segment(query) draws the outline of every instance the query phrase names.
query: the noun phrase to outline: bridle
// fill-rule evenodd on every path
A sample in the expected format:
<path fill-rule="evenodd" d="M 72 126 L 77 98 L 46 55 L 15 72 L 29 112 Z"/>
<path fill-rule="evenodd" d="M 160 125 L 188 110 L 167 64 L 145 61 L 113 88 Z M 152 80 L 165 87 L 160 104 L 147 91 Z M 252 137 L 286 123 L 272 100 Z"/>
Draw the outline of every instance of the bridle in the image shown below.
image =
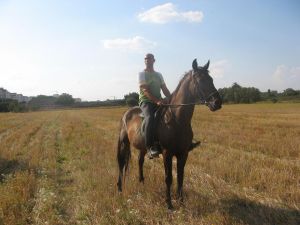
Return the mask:
<path fill-rule="evenodd" d="M 213 91 L 208 95 L 206 99 L 203 100 L 205 101 L 203 102 L 208 103 L 208 100 L 213 96 L 219 92 L 216 90 L 214 91 Z"/>
<path fill-rule="evenodd" d="M 205 96 L 202 91 L 201 91 L 199 87 L 199 83 L 194 81 L 195 88 L 197 91 L 198 89 L 197 94 L 200 100 L 199 102 L 184 103 L 178 104 L 163 104 L 159 106 L 175 107 L 190 106 L 195 105 L 199 105 L 203 104 L 207 105 L 208 104 L 208 100 L 214 95 L 218 93 L 218 91 L 216 90 L 212 91 L 209 95 L 205 97 Z M 195 72 L 193 70 L 191 75 L 193 76 Z"/>
<path fill-rule="evenodd" d="M 199 100 L 200 101 L 188 103 L 174 104 L 163 104 L 159 105 L 156 111 L 157 114 L 161 113 L 163 109 L 169 110 L 177 125 L 181 123 L 177 120 L 173 110 L 172 109 L 172 108 L 190 106 L 201 105 L 203 104 L 208 105 L 208 102 L 210 98 L 218 92 L 217 90 L 212 91 L 209 95 L 205 96 L 203 92 L 201 91 L 199 87 L 199 83 L 193 78 L 193 82 L 195 86 L 195 90 L 197 90 L 197 94 L 196 94 Z M 194 72 L 193 70 L 192 74 L 193 76 L 193 72 Z"/>

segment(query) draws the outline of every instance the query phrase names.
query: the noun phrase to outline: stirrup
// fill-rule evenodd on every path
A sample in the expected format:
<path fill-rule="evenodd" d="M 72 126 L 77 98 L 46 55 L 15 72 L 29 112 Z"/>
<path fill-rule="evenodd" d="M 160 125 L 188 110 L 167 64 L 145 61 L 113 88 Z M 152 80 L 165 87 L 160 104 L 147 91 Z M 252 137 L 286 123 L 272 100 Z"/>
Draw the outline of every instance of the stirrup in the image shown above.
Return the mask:
<path fill-rule="evenodd" d="M 159 158 L 159 154 L 161 153 L 160 149 L 155 146 L 152 146 L 148 151 L 148 153 L 149 159 L 158 158 Z"/>

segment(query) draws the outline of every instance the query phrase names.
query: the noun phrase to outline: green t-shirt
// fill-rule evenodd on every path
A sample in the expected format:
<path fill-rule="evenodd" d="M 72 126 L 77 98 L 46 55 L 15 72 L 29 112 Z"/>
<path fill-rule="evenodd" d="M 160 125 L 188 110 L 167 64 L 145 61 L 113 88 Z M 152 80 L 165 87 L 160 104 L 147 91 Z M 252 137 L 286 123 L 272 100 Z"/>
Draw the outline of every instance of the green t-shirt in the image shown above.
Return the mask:
<path fill-rule="evenodd" d="M 160 94 L 161 86 L 165 84 L 164 80 L 161 73 L 157 72 L 146 72 L 144 71 L 139 73 L 139 85 L 144 85 L 145 83 L 148 87 L 152 95 L 159 99 L 161 98 L 161 92 Z M 140 105 L 144 102 L 153 102 L 149 99 L 148 99 L 142 90 L 140 90 L 139 97 L 139 105 Z"/>

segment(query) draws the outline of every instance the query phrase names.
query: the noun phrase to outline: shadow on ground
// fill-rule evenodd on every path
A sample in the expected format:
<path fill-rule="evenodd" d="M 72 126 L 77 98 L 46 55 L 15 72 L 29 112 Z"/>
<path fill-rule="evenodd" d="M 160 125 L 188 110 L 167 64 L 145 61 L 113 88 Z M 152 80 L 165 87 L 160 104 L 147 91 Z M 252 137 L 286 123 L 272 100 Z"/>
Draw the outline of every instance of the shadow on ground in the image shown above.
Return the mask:
<path fill-rule="evenodd" d="M 190 204 L 190 206 L 186 205 L 189 209 L 189 213 L 191 213 L 194 218 L 202 218 L 215 212 L 218 212 L 224 215 L 224 220 L 225 224 L 234 224 L 239 223 L 247 225 L 300 225 L 300 211 L 295 209 L 287 208 L 289 207 L 283 208 L 270 206 L 266 204 L 261 204 L 261 203 L 238 197 L 233 195 L 229 196 L 224 196 L 224 198 L 218 200 L 190 189 L 189 189 L 186 196 L 188 201 L 185 203 Z"/>
<path fill-rule="evenodd" d="M 197 192 L 191 189 L 187 189 L 184 193 L 185 201 L 185 206 L 188 207 L 190 212 L 194 218 L 205 217 L 210 214 L 216 211 L 220 208 L 219 203 L 218 201 L 213 199 L 206 195 L 199 192 Z"/>
<path fill-rule="evenodd" d="M 0 159 L 0 182 L 2 182 L 6 179 L 5 178 L 7 175 L 15 173 L 17 171 L 23 171 L 27 169 L 29 169 L 27 163 L 16 160 L 9 160 L 1 158 Z"/>
<path fill-rule="evenodd" d="M 266 205 L 253 201 L 247 199 L 243 199 L 238 197 L 232 197 L 232 198 L 221 200 L 221 204 L 225 213 L 235 220 L 243 222 L 244 224 L 255 225 L 298 225 L 300 224 L 300 211 L 298 210 L 286 208 L 279 208 Z"/>

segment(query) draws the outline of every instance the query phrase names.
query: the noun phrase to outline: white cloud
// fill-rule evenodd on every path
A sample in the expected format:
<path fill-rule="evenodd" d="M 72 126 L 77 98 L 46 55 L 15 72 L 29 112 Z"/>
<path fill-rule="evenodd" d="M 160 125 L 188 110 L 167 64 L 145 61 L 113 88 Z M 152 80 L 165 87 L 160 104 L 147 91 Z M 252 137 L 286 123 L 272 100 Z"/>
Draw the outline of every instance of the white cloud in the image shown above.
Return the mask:
<path fill-rule="evenodd" d="M 166 3 L 166 4 L 156 6 L 144 12 L 138 14 L 138 17 L 141 22 L 145 22 L 163 24 L 174 21 L 175 21 L 198 22 L 199 24 L 202 20 L 204 15 L 201 11 L 189 11 L 183 12 L 177 11 L 176 7 L 174 4 L 170 3 Z"/>
<path fill-rule="evenodd" d="M 272 75 L 272 81 L 275 86 L 274 85 L 275 88 L 283 90 L 287 88 L 293 88 L 298 89 L 300 88 L 299 83 L 300 85 L 300 67 L 289 67 L 285 65 L 278 65 Z"/>
<path fill-rule="evenodd" d="M 282 83 L 291 79 L 298 78 L 300 78 L 300 67 L 288 67 L 284 65 L 279 65 L 275 70 L 274 74 L 273 72 L 273 77 L 274 81 L 278 83 Z"/>
<path fill-rule="evenodd" d="M 220 60 L 212 63 L 209 69 L 210 71 L 210 75 L 215 78 L 222 78 L 227 69 L 228 69 L 229 65 L 228 61 L 224 59 L 225 60 Z"/>
<path fill-rule="evenodd" d="M 150 49 L 156 46 L 156 43 L 148 40 L 140 36 L 135 36 L 135 37 L 127 39 L 122 39 L 120 38 L 107 40 L 103 40 L 103 44 L 104 48 L 108 49 L 112 49 L 126 51 L 142 52 L 148 49 Z"/>

